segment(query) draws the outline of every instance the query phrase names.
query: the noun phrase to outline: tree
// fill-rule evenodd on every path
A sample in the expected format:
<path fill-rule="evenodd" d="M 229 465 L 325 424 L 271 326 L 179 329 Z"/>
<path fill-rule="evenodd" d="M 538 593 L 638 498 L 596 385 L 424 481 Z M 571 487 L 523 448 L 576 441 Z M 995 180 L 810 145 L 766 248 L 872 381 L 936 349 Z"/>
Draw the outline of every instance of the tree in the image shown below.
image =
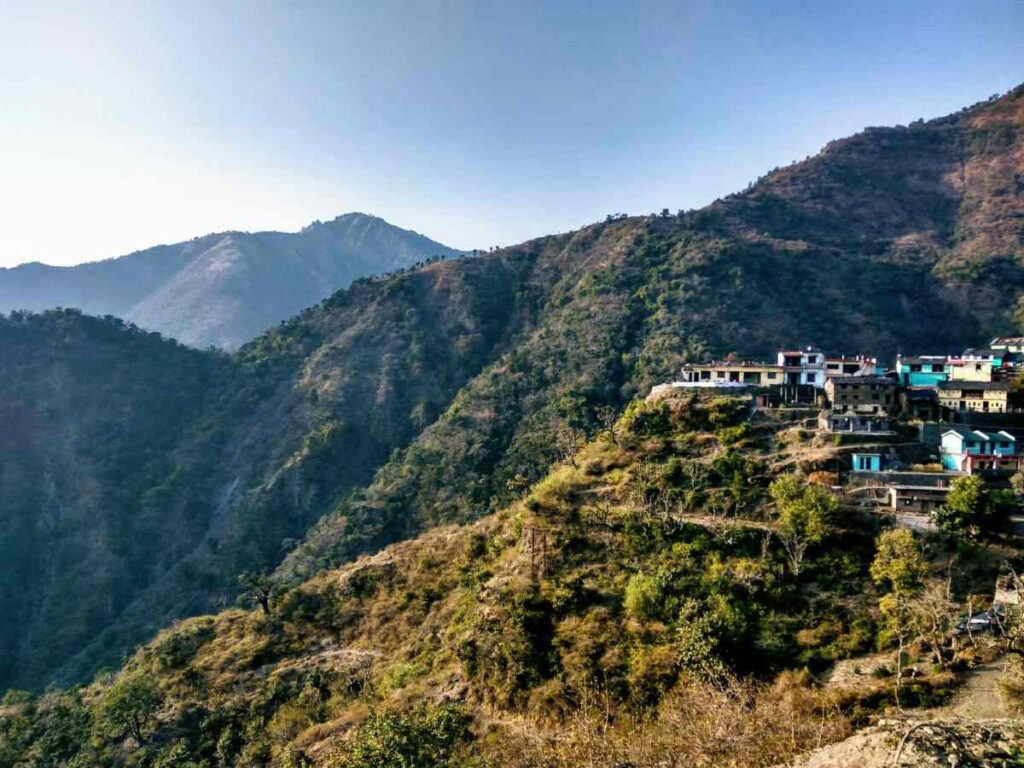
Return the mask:
<path fill-rule="evenodd" d="M 808 548 L 823 541 L 833 530 L 832 520 L 838 508 L 838 501 L 827 489 L 819 485 L 811 484 L 793 475 L 784 475 L 771 483 L 769 490 L 778 512 L 778 534 L 787 554 L 792 574 L 797 577 L 802 569 L 802 564 Z"/>
<path fill-rule="evenodd" d="M 596 416 L 598 423 L 601 427 L 608 435 L 614 445 L 619 446 L 618 435 L 616 429 L 616 424 L 618 420 L 618 411 L 614 406 L 608 405 L 601 405 L 596 412 Z"/>
<path fill-rule="evenodd" d="M 271 612 L 271 601 L 276 592 L 277 585 L 273 578 L 265 572 L 258 573 L 247 571 L 239 575 L 239 583 L 243 591 L 241 597 L 257 603 L 261 608 L 265 616 L 269 616 Z"/>
<path fill-rule="evenodd" d="M 99 722 L 117 737 L 129 734 L 139 747 L 143 746 L 151 723 L 161 704 L 161 697 L 158 689 L 150 677 L 142 671 L 124 673 L 104 692 L 99 702 Z"/>
<path fill-rule="evenodd" d="M 570 463 L 573 468 L 578 468 L 576 453 L 586 444 L 586 434 L 582 430 L 566 424 L 562 424 L 558 428 L 555 435 L 555 442 L 559 457 L 563 461 Z"/>
<path fill-rule="evenodd" d="M 927 571 L 927 566 L 922 553 L 912 532 L 906 529 L 894 528 L 882 532 L 876 541 L 876 555 L 870 567 L 871 577 L 881 585 L 888 585 L 891 592 L 907 594 L 913 592 L 920 586 Z"/>
<path fill-rule="evenodd" d="M 957 477 L 952 481 L 945 505 L 934 513 L 934 520 L 939 529 L 951 535 L 976 541 L 995 528 L 999 510 L 998 498 L 987 490 L 982 479 L 976 476 Z"/>
<path fill-rule="evenodd" d="M 896 641 L 897 647 L 896 671 L 894 695 L 897 707 L 900 708 L 900 695 L 905 650 L 913 634 L 913 615 L 910 599 L 912 595 L 920 590 L 927 568 L 923 555 L 912 532 L 906 529 L 892 529 L 882 532 L 876 541 L 876 555 L 870 567 L 871 576 L 877 583 L 888 586 L 890 591 L 880 599 L 879 606 L 887 628 Z"/>

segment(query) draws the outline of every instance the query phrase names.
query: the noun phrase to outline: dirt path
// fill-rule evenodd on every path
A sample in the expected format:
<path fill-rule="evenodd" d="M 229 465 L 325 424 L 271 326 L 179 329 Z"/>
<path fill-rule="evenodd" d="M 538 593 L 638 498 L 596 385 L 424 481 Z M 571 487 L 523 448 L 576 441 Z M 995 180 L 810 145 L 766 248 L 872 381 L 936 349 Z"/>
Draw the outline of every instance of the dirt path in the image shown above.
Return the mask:
<path fill-rule="evenodd" d="M 719 517 L 706 515 L 684 514 L 674 514 L 672 518 L 679 522 L 689 523 L 714 530 L 722 530 L 730 528 L 745 528 L 773 532 L 778 528 L 777 524 L 771 522 L 750 520 L 737 517 Z"/>
<path fill-rule="evenodd" d="M 981 665 L 967 673 L 965 682 L 947 704 L 921 713 L 922 717 L 948 717 L 952 716 L 973 719 L 1007 718 L 1014 716 L 1004 705 L 999 692 L 998 682 L 1004 671 L 1004 663 L 1002 659 L 988 664 Z"/>

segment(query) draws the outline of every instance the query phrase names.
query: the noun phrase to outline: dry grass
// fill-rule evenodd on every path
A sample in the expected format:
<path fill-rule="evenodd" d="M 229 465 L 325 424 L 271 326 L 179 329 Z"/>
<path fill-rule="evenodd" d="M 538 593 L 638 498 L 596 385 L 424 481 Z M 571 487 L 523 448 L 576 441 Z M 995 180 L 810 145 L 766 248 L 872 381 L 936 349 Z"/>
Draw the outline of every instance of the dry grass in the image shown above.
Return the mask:
<path fill-rule="evenodd" d="M 810 686 L 803 676 L 785 673 L 772 686 L 735 680 L 725 684 L 685 681 L 675 686 L 653 717 L 623 716 L 613 720 L 610 707 L 595 693 L 558 726 L 539 727 L 537 723 L 523 723 L 513 738 L 492 739 L 492 757 L 500 765 L 510 768 L 603 768 L 616 765 L 647 768 L 770 766 L 782 763 L 803 752 L 845 737 L 850 730 L 832 696 Z"/>

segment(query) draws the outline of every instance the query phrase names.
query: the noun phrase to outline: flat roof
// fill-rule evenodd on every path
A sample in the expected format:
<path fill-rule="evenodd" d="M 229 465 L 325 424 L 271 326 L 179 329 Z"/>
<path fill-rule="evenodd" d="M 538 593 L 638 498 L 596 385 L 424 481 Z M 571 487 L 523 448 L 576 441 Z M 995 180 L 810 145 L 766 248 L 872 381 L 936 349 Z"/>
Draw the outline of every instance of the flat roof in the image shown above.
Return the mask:
<path fill-rule="evenodd" d="M 772 368 L 781 369 L 781 366 L 774 363 L 764 363 L 752 361 L 709 361 L 711 362 L 694 363 L 692 362 L 683 364 L 683 368 L 698 367 L 747 367 Z"/>
<path fill-rule="evenodd" d="M 835 383 L 850 384 L 886 384 L 895 386 L 895 382 L 888 377 L 875 375 L 864 375 L 862 376 L 846 376 L 832 377 L 828 380 Z"/>
<path fill-rule="evenodd" d="M 1010 382 L 1000 381 L 984 381 L 980 382 L 958 381 L 944 381 L 938 383 L 938 389 L 943 390 L 978 390 L 1001 391 L 1009 391 L 1011 387 Z"/>

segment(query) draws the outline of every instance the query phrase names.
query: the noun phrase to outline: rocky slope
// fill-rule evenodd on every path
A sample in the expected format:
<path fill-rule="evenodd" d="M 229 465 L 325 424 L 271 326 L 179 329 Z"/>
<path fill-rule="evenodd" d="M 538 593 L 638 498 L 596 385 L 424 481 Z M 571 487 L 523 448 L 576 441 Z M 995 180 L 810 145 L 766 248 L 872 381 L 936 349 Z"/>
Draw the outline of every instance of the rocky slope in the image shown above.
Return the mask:
<path fill-rule="evenodd" d="M 431 257 L 459 255 L 454 250 L 418 234 L 392 226 L 381 219 L 361 214 L 348 214 L 326 223 L 316 223 L 296 233 L 266 232 L 232 232 L 213 234 L 174 245 L 160 246 L 123 257 L 66 268 L 34 263 L 0 271 L 0 312 L 69 307 L 100 315 L 115 315 L 194 347 L 236 348 L 263 331 L 361 277 L 403 269 Z"/>
<path fill-rule="evenodd" d="M 295 581 L 441 523 L 476 519 L 509 503 L 560 455 L 638 392 L 671 376 L 684 358 L 716 354 L 769 355 L 778 345 L 817 344 L 838 352 L 890 355 L 898 350 L 953 351 L 1011 328 L 1023 280 L 1021 161 L 1024 89 L 949 117 L 901 128 L 871 130 L 828 146 L 820 156 L 770 174 L 748 190 L 696 212 L 613 220 L 482 256 L 437 262 L 385 278 L 362 280 L 258 338 L 231 357 L 199 355 L 217 381 L 197 387 L 193 402 L 174 408 L 182 423 L 165 431 L 147 423 L 155 408 L 102 397 L 114 383 L 77 375 L 91 365 L 87 351 L 72 355 L 65 342 L 76 324 L 97 322 L 73 316 L 18 317 L 7 324 L 40 328 L 20 358 L 0 350 L 2 392 L 40 391 L 40 398 L 6 397 L 7 419 L 27 441 L 40 414 L 62 413 L 51 428 L 76 429 L 77 409 L 54 410 L 51 381 L 71 392 L 90 380 L 99 421 L 114 435 L 158 433 L 151 472 L 130 485 L 121 480 L 134 466 L 106 440 L 72 446 L 59 464 L 47 452 L 61 441 L 45 440 L 21 457 L 22 491 L 0 506 L 0 524 L 16 516 L 31 533 L 24 557 L 41 558 L 55 539 L 89 529 L 97 497 L 118 499 L 117 514 L 136 520 L 128 538 L 96 537 L 98 558 L 134 553 L 120 579 L 82 573 L 73 594 L 66 590 L 74 552 L 50 560 L 30 601 L 16 602 L 28 579 L 17 575 L 0 610 L 17 605 L 22 621 L 6 627 L 7 673 L 0 687 L 85 679 L 174 618 L 209 610 L 234 598 L 240 571 L 276 568 Z M 151 342 L 147 358 L 169 383 L 176 380 L 179 362 L 162 362 L 172 345 Z M 114 324 L 105 343 L 130 349 L 142 335 Z M 88 469 L 96 461 L 114 469 L 104 475 Z"/>

